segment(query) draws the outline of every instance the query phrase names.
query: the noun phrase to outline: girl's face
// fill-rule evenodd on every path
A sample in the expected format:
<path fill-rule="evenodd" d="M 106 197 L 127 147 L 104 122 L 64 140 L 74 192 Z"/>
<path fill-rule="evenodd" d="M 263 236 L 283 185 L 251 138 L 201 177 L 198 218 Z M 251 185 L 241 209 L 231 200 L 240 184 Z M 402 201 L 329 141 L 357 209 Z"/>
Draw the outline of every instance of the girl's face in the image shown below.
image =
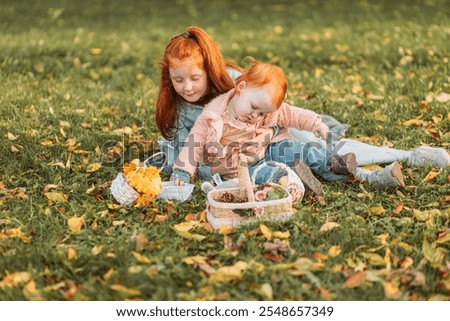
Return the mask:
<path fill-rule="evenodd" d="M 240 92 L 235 94 L 230 102 L 231 113 L 242 122 L 253 123 L 259 122 L 266 115 L 275 112 L 276 108 L 273 103 L 271 94 L 267 87 L 268 85 L 261 87 L 248 87 L 244 81 L 243 81 L 238 84 L 238 88 Z"/>
<path fill-rule="evenodd" d="M 172 83 L 175 90 L 182 98 L 191 103 L 197 102 L 199 100 L 207 93 L 208 89 L 208 81 L 207 76 L 205 71 L 197 67 L 189 57 L 178 62 L 174 68 L 169 68 L 169 72 Z"/>

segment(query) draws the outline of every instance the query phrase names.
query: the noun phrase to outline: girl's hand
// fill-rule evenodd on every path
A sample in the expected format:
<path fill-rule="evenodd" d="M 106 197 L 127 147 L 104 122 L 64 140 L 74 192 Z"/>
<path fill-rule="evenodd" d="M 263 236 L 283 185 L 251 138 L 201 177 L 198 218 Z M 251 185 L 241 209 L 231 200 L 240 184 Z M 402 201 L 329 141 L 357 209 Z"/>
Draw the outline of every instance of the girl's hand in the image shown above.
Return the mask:
<path fill-rule="evenodd" d="M 173 180 L 171 181 L 173 181 L 175 186 L 183 186 L 184 184 L 185 183 L 181 180 L 177 178 Z"/>
<path fill-rule="evenodd" d="M 313 132 L 316 137 L 320 137 L 324 140 L 326 140 L 327 132 L 329 132 L 329 128 L 325 123 L 321 122 Z"/>
<path fill-rule="evenodd" d="M 190 178 L 190 177 L 189 173 L 183 170 L 179 169 L 175 169 L 172 174 L 170 178 L 170 180 L 174 182 L 174 185 L 179 186 L 181 186 L 189 182 Z"/>

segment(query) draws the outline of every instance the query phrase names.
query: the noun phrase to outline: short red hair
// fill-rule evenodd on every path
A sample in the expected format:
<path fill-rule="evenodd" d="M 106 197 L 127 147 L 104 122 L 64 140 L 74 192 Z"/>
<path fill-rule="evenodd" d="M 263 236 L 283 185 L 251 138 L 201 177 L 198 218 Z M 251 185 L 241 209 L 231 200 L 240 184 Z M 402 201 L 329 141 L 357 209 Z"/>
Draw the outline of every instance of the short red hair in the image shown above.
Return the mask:
<path fill-rule="evenodd" d="M 252 59 L 253 63 L 250 67 L 245 70 L 236 80 L 236 85 L 235 87 L 238 92 L 238 83 L 242 81 L 246 82 L 247 86 L 254 87 L 261 87 L 266 85 L 270 85 L 272 100 L 276 109 L 280 107 L 284 100 L 286 95 L 287 89 L 287 80 L 285 74 L 281 68 L 277 66 L 270 64 L 257 61 Z"/>

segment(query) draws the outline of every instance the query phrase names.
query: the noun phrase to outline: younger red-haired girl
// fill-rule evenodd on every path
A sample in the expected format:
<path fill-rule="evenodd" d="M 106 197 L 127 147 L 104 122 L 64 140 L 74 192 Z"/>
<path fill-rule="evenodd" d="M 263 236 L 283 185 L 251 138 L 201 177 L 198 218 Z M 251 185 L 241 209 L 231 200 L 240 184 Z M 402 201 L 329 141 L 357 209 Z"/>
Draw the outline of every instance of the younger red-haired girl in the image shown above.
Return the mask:
<path fill-rule="evenodd" d="M 287 86 L 285 74 L 279 67 L 256 61 L 237 78 L 235 88 L 219 96 L 206 105 L 198 118 L 187 139 L 173 168 L 172 180 L 179 185 L 190 180 L 196 172 L 198 163 L 204 163 L 212 167 L 225 167 L 229 168 L 227 179 L 234 178 L 236 173 L 238 155 L 244 155 L 251 176 L 258 169 L 255 179 L 256 184 L 270 181 L 279 183 L 282 178 L 287 176 L 286 170 L 275 166 L 264 166 L 265 162 L 277 162 L 293 167 L 296 160 L 308 160 L 308 164 L 314 172 L 324 177 L 333 177 L 334 181 L 346 177 L 332 172 L 334 168 L 328 166 L 330 158 L 334 157 L 326 154 L 326 150 L 312 145 L 289 140 L 287 133 L 277 133 L 277 127 L 294 128 L 315 132 L 324 139 L 329 129 L 322 121 L 320 116 L 313 111 L 292 106 L 284 102 Z M 356 172 L 356 163 L 352 164 L 342 164 L 337 170 L 339 174 L 352 175 Z"/>

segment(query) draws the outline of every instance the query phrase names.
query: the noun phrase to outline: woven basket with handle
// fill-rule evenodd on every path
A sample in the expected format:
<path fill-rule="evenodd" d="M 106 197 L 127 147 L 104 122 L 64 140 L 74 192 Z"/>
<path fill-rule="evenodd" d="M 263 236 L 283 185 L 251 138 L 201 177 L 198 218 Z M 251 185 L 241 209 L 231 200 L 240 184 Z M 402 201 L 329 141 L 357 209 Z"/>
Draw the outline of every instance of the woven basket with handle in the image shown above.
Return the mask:
<path fill-rule="evenodd" d="M 288 219 L 293 215 L 292 198 L 288 191 L 283 187 L 277 184 L 269 183 L 275 188 L 283 189 L 286 193 L 286 197 L 274 200 L 260 201 L 255 201 L 255 192 L 259 188 L 252 185 L 248 169 L 242 165 L 242 156 L 237 168 L 239 183 L 239 188 L 225 189 L 218 189 L 208 192 L 207 197 L 207 217 L 210 224 L 216 229 L 223 225 L 233 227 L 245 222 L 252 222 L 256 220 L 267 220 Z M 224 199 L 237 200 L 242 200 L 238 202 L 224 201 Z"/>

